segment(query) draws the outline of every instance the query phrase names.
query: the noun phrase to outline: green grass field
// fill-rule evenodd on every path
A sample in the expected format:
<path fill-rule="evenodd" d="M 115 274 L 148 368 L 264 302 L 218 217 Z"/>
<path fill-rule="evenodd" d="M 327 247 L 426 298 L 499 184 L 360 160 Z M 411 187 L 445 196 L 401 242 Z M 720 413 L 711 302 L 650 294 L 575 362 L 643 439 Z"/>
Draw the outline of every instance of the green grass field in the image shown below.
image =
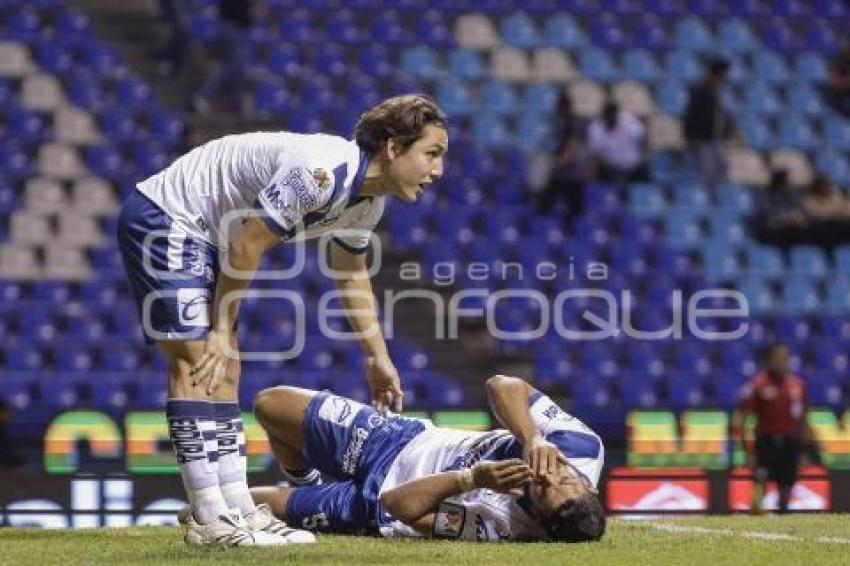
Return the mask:
<path fill-rule="evenodd" d="M 52 530 L 0 529 L 0 565 L 69 565 L 73 564 L 168 565 L 191 564 L 346 564 L 390 565 L 401 564 L 475 564 L 523 566 L 550 564 L 587 566 L 592 565 L 725 565 L 729 564 L 756 565 L 802 564 L 806 566 L 850 564 L 850 515 L 807 515 L 776 517 L 713 517 L 635 521 L 611 519 L 603 542 L 588 544 L 492 544 L 391 540 L 323 535 L 315 545 L 275 549 L 189 549 L 183 545 L 180 532 L 175 528 L 146 528 L 60 531 Z"/>

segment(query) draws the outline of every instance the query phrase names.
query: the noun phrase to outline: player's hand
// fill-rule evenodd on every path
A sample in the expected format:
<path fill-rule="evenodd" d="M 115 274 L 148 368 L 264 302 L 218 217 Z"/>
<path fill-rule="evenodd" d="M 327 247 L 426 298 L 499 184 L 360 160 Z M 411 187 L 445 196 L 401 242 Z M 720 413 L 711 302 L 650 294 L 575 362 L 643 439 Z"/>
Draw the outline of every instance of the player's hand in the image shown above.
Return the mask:
<path fill-rule="evenodd" d="M 476 488 L 486 488 L 503 493 L 510 493 L 518 496 L 522 495 L 522 487 L 533 480 L 533 473 L 530 467 L 520 459 L 512 459 L 510 460 L 481 462 L 472 467 L 473 481 Z"/>
<path fill-rule="evenodd" d="M 400 413 L 403 407 L 403 398 L 404 394 L 400 386 L 400 375 L 388 356 L 368 356 L 365 363 L 365 370 L 372 397 L 372 404 L 379 412 L 384 412 L 392 407 L 395 412 Z"/>
<path fill-rule="evenodd" d="M 558 461 L 566 465 L 566 458 L 556 446 L 538 434 L 529 442 L 524 446 L 523 451 L 524 460 L 533 472 L 535 477 L 539 479 L 555 473 Z"/>
<path fill-rule="evenodd" d="M 225 376 L 228 364 L 233 359 L 228 354 L 232 349 L 230 345 L 232 341 L 232 332 L 210 330 L 207 337 L 203 355 L 190 372 L 190 377 L 192 381 L 192 387 L 206 386 L 206 394 L 211 395 L 218 388 Z"/>

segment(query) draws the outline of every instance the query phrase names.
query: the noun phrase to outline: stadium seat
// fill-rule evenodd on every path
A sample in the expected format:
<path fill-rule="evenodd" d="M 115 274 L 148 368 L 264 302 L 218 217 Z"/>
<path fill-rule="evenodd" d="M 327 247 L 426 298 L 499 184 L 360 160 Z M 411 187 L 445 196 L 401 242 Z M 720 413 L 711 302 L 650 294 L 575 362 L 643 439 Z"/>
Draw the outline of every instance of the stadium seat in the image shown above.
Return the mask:
<path fill-rule="evenodd" d="M 695 16 L 690 16 L 678 21 L 675 25 L 675 36 L 677 45 L 689 51 L 702 52 L 708 52 L 714 49 L 715 45 L 714 39 L 710 30 L 703 20 Z"/>
<path fill-rule="evenodd" d="M 584 76 L 592 80 L 603 82 L 610 82 L 616 80 L 619 75 L 619 71 L 614 60 L 608 51 L 594 47 L 589 47 L 581 50 L 578 55 L 578 66 Z"/>
<path fill-rule="evenodd" d="M 564 13 L 560 13 L 552 17 L 547 19 L 545 25 L 545 42 L 547 46 L 571 51 L 583 46 L 586 42 L 581 26 L 569 15 Z"/>
<path fill-rule="evenodd" d="M 630 50 L 624 53 L 622 62 L 623 76 L 627 79 L 640 82 L 653 82 L 658 79 L 660 73 L 657 61 L 649 51 L 642 49 Z"/>
<path fill-rule="evenodd" d="M 745 21 L 735 18 L 722 20 L 718 27 L 718 42 L 728 49 L 738 52 L 750 52 L 754 50 L 758 47 L 758 41 L 755 37 L 752 31 Z"/>
<path fill-rule="evenodd" d="M 528 49 L 532 49 L 538 46 L 540 34 L 533 19 L 525 14 L 519 13 L 515 13 L 503 19 L 500 24 L 500 34 L 503 43 L 510 46 Z"/>
<path fill-rule="evenodd" d="M 479 80 L 484 78 L 487 74 L 488 70 L 479 52 L 466 49 L 454 49 L 449 52 L 448 59 L 448 70 L 451 76 L 460 79 L 466 79 Z"/>

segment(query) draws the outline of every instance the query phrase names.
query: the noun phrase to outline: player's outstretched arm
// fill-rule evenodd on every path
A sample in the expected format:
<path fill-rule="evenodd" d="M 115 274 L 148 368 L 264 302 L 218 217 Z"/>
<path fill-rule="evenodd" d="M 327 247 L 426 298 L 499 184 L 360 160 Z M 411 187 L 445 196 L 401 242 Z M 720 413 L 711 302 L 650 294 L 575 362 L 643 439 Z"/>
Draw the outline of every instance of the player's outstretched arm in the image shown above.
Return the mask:
<path fill-rule="evenodd" d="M 228 245 L 227 261 L 231 269 L 222 269 L 218 276 L 218 280 L 213 300 L 211 328 L 206 340 L 204 355 L 190 373 L 194 385 L 205 385 L 207 394 L 211 395 L 220 384 L 224 377 L 228 363 L 231 359 L 234 327 L 241 300 L 230 300 L 235 292 L 242 291 L 247 287 L 254 275 L 266 250 L 280 240 L 265 224 L 260 218 L 252 215 L 245 222 L 239 232 Z"/>
<path fill-rule="evenodd" d="M 524 458 L 538 478 L 554 472 L 558 460 L 565 462 L 563 454 L 552 444 L 545 439 L 536 425 L 529 410 L 529 397 L 537 391 L 529 384 L 523 380 L 515 377 L 496 375 L 487 380 L 486 389 L 490 406 L 498 421 L 518 439 L 523 447 Z"/>
<path fill-rule="evenodd" d="M 403 392 L 400 385 L 400 377 L 390 358 L 378 319 L 375 299 L 368 273 L 365 254 L 354 254 L 350 253 L 334 242 L 331 246 L 330 255 L 331 266 L 337 272 L 335 282 L 338 291 L 350 325 L 359 338 L 366 356 L 366 373 L 373 399 L 373 405 L 382 412 L 392 407 L 397 413 L 402 411 Z"/>
<path fill-rule="evenodd" d="M 515 459 L 493 462 L 482 462 L 471 468 L 428 475 L 406 482 L 384 492 L 381 496 L 381 503 L 389 514 L 427 536 L 432 533 L 434 514 L 443 500 L 452 496 L 479 488 L 485 488 L 505 493 L 520 490 L 525 483 L 531 481 L 532 471 L 522 460 Z"/>

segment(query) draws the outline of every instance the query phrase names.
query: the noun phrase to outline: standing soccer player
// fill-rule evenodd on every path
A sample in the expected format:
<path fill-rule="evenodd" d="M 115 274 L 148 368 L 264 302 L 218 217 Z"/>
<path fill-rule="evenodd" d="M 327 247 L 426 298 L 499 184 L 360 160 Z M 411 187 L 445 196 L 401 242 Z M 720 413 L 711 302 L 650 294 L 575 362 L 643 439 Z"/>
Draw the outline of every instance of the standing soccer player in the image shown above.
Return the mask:
<path fill-rule="evenodd" d="M 364 113 L 358 121 L 354 141 L 323 134 L 304 135 L 284 132 L 262 132 L 222 137 L 190 151 L 161 172 L 141 182 L 122 207 L 117 236 L 129 279 L 140 310 L 147 343 L 155 343 L 167 362 L 169 374 L 167 413 L 170 435 L 192 510 L 185 542 L 198 545 L 271 545 L 310 540 L 308 534 L 289 529 L 263 506 L 255 507 L 247 487 L 244 432 L 237 397 L 240 368 L 235 326 L 239 307 L 238 297 L 252 279 L 266 250 L 282 241 L 331 235 L 330 267 L 338 273 L 337 286 L 352 329 L 359 334 L 366 356 L 366 372 L 375 407 L 401 409 L 402 394 L 397 370 L 390 359 L 378 322 L 365 257 L 370 235 L 383 213 L 385 195 L 415 203 L 426 186 L 441 176 L 448 141 L 446 117 L 431 100 L 418 94 L 391 98 Z"/>

